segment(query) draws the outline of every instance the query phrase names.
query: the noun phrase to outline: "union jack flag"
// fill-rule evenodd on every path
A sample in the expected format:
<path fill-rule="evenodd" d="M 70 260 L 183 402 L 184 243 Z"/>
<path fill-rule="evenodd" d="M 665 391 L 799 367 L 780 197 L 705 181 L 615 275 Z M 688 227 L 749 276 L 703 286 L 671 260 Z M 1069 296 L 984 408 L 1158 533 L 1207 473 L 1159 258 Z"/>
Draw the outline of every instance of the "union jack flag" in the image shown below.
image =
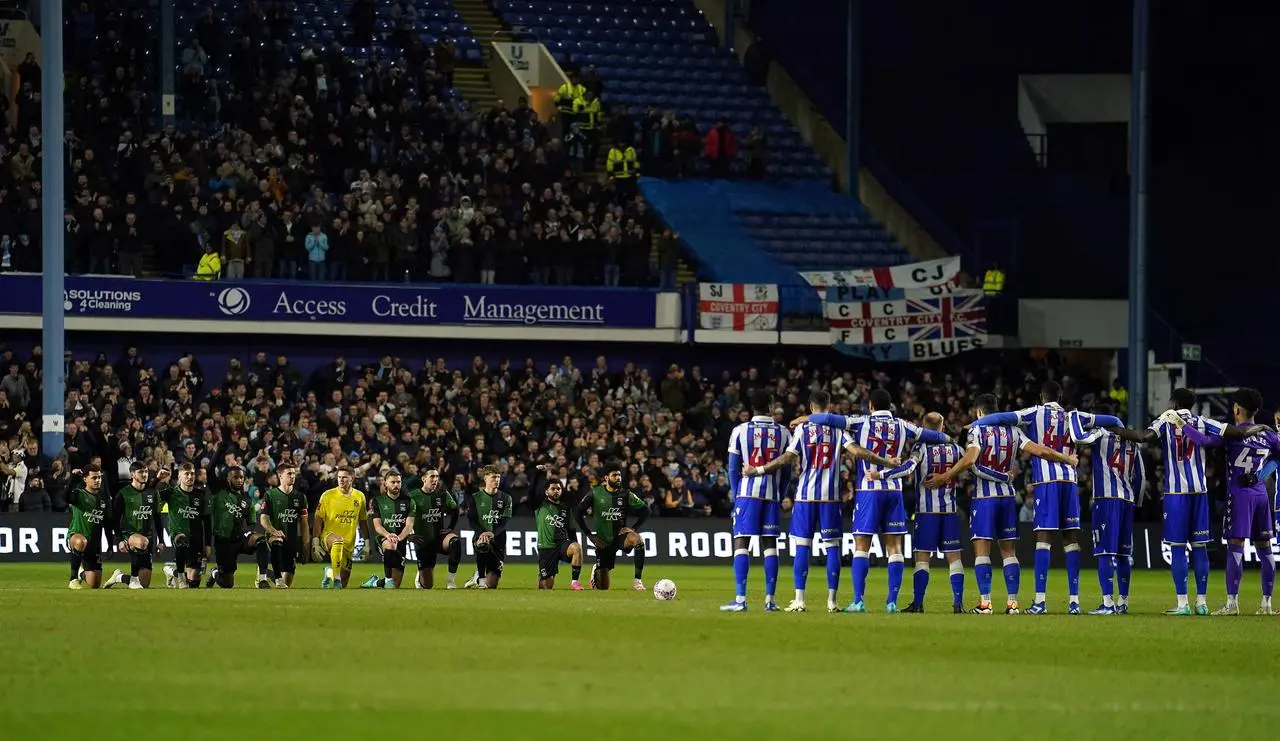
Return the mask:
<path fill-rule="evenodd" d="M 977 291 L 966 291 L 944 297 L 923 299 L 906 299 L 907 315 L 917 319 L 910 324 L 909 340 L 917 341 L 958 338 L 986 334 L 986 313 L 982 294 Z"/>

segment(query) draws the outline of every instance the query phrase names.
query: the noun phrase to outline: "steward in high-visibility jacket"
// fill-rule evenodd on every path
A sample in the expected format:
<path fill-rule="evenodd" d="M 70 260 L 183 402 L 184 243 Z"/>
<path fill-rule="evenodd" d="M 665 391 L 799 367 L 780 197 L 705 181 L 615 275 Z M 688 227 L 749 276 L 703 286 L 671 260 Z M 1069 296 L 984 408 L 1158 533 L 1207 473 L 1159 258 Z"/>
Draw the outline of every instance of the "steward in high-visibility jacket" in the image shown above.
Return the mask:
<path fill-rule="evenodd" d="M 983 288 L 985 296 L 997 296 L 1003 293 L 1005 285 L 1005 272 L 996 266 L 986 271 L 984 277 Z"/>
<path fill-rule="evenodd" d="M 621 149 L 616 143 L 610 149 L 607 156 L 606 165 L 607 172 L 614 180 L 631 180 L 637 177 L 639 173 L 639 164 L 637 152 L 633 146 L 628 145 Z"/>
<path fill-rule="evenodd" d="M 582 130 L 589 132 L 596 129 L 601 110 L 600 101 L 588 91 L 583 97 L 575 98 L 572 111 L 576 121 L 580 123 Z"/>
<path fill-rule="evenodd" d="M 555 100 L 556 107 L 561 114 L 561 119 L 567 119 L 568 115 L 572 114 L 575 100 L 584 96 L 586 91 L 585 87 L 570 80 L 565 82 L 558 88 Z"/>

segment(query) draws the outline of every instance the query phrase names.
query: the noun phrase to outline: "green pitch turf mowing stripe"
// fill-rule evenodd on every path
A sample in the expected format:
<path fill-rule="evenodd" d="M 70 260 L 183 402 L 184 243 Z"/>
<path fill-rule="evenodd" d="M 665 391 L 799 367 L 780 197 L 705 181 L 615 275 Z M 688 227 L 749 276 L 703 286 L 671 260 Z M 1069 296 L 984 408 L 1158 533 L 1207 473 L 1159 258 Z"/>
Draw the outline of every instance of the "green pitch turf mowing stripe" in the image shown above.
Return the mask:
<path fill-rule="evenodd" d="M 555 592 L 537 592 L 533 565 L 509 566 L 501 590 L 320 591 L 321 566 L 303 566 L 295 590 L 254 590 L 252 566 L 241 570 L 236 590 L 68 591 L 63 565 L 9 565 L 0 575 L 0 740 L 81 737 L 88 739 L 281 739 L 439 738 L 462 734 L 497 739 L 688 739 L 956 739 L 1022 736 L 1038 739 L 1246 737 L 1276 727 L 1280 705 L 1270 699 L 1280 638 L 1280 618 L 1255 618 L 1257 575 L 1248 573 L 1240 618 L 1172 618 L 1158 614 L 1173 602 L 1167 573 L 1135 573 L 1131 616 L 1065 616 L 1064 574 L 1051 575 L 1049 617 L 952 615 L 946 569 L 934 569 L 926 615 L 883 615 L 884 571 L 872 571 L 867 615 L 827 615 L 821 570 L 810 572 L 810 614 L 761 613 L 761 568 L 753 567 L 748 614 L 721 614 L 717 608 L 732 597 L 732 571 L 725 567 L 650 566 L 644 581 L 672 578 L 680 588 L 677 602 L 661 602 L 631 589 L 631 564 L 619 563 L 613 592 L 569 592 L 566 572 Z M 1085 574 L 1084 609 L 1098 604 L 1096 583 Z M 783 570 L 778 597 L 784 605 L 791 597 L 789 569 Z M 381 568 L 361 563 L 352 579 L 355 585 Z M 840 600 L 849 600 L 847 569 Z M 1215 574 L 1215 603 L 1221 595 L 1220 574 Z M 966 600 L 976 598 L 970 574 Z"/>

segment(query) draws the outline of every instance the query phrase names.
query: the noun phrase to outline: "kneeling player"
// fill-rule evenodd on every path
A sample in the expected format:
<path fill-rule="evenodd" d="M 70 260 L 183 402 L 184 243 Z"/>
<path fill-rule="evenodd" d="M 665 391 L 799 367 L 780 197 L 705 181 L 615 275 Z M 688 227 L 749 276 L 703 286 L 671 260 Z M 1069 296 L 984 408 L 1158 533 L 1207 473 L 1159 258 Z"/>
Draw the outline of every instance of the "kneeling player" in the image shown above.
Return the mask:
<path fill-rule="evenodd" d="M 170 585 L 182 589 L 199 586 L 201 560 L 212 537 L 210 498 L 206 490 L 196 487 L 195 466 L 188 462 L 179 467 L 177 485 L 160 490 L 161 499 L 169 506 L 168 528 L 174 551 L 173 579 Z M 167 482 L 168 471 L 160 471 L 160 480 L 162 484 Z"/>
<path fill-rule="evenodd" d="M 543 501 L 535 512 L 538 542 L 539 568 L 537 589 L 553 589 L 560 562 L 570 563 L 572 570 L 571 590 L 580 592 L 583 588 L 579 581 L 583 560 L 582 548 L 578 542 L 570 538 L 568 529 L 569 515 L 568 507 L 561 502 L 562 482 L 554 479 L 547 483 Z"/>
<path fill-rule="evenodd" d="M 505 554 L 506 528 L 514 505 L 510 495 L 498 489 L 501 477 L 496 466 L 486 466 L 478 471 L 483 481 L 482 488 L 474 494 L 469 514 L 471 522 L 477 533 L 474 543 L 476 553 L 478 582 L 475 588 L 492 589 L 497 587 L 503 571 Z"/>
<path fill-rule="evenodd" d="M 441 486 L 439 471 L 430 470 L 424 475 L 422 489 L 411 492 L 409 496 L 414 502 L 416 514 L 412 539 L 415 546 L 418 567 L 416 587 L 422 589 L 431 589 L 434 584 L 434 569 L 439 555 L 447 555 L 447 578 L 446 589 L 455 589 L 457 572 L 461 561 L 463 542 L 454 530 L 459 516 L 459 508 L 452 494 Z M 444 523 L 446 513 L 449 519 Z"/>
<path fill-rule="evenodd" d="M 649 516 L 648 506 L 634 493 L 622 488 L 621 466 L 613 462 L 605 466 L 604 483 L 595 487 L 580 502 L 577 513 L 579 528 L 595 546 L 597 561 L 592 570 L 591 587 L 597 589 L 609 589 L 611 572 L 615 566 L 618 549 L 628 552 L 638 548 L 638 553 L 643 553 L 643 539 L 635 529 L 626 526 L 626 512 L 629 510 L 638 515 L 633 528 L 640 528 Z M 587 512 L 591 512 L 594 530 L 587 523 Z"/>
<path fill-rule="evenodd" d="M 103 488 L 103 473 L 98 465 L 92 465 L 83 473 L 78 469 L 72 472 L 73 478 L 70 497 L 71 521 L 68 533 L 68 543 L 70 550 L 70 580 L 69 585 L 70 589 L 99 588 L 102 582 L 101 544 L 106 530 L 111 527 L 110 502 Z"/>
<path fill-rule="evenodd" d="M 206 583 L 206 587 L 217 586 L 228 589 L 234 587 L 234 576 L 238 568 L 237 558 L 242 554 L 255 554 L 258 570 L 257 585 L 258 589 L 271 589 L 268 575 L 270 555 L 267 534 L 252 532 L 252 504 L 245 492 L 245 476 L 240 468 L 231 468 L 226 474 L 226 487 L 213 495 L 211 504 L 215 566 Z"/>
<path fill-rule="evenodd" d="M 136 460 L 130 467 L 131 482 L 117 493 L 112 508 L 117 520 L 118 552 L 130 554 L 130 574 L 126 575 L 118 568 L 102 587 L 109 588 L 119 584 L 125 584 L 131 589 L 149 588 L 152 574 L 152 552 L 163 552 L 163 539 L 159 522 L 159 506 L 156 490 L 147 486 L 149 471 L 145 463 Z"/>
<path fill-rule="evenodd" d="M 308 503 L 305 495 L 295 487 L 299 470 L 292 464 L 281 464 L 275 471 L 279 483 L 268 491 L 261 504 L 260 524 L 268 532 L 271 563 L 276 588 L 288 588 L 292 586 L 298 557 L 301 553 L 305 563 L 307 554 L 303 546 L 310 541 L 310 528 L 308 520 Z"/>
<path fill-rule="evenodd" d="M 313 532 L 317 534 L 312 540 L 313 556 L 318 562 L 329 561 L 331 573 L 326 575 L 321 587 L 339 589 L 348 587 L 357 535 L 357 528 L 369 521 L 365 494 L 353 488 L 354 475 L 348 468 L 337 472 L 337 487 L 326 491 L 321 495 L 314 518 L 315 522 Z M 370 543 L 375 541 L 366 531 L 366 538 Z"/>
<path fill-rule="evenodd" d="M 412 499 L 401 494 L 402 478 L 400 473 L 393 468 L 383 474 L 382 493 L 375 497 L 371 509 L 372 527 L 378 539 L 382 557 L 384 577 L 371 576 L 361 588 L 399 588 L 402 582 L 408 541 L 415 523 L 416 509 Z"/>

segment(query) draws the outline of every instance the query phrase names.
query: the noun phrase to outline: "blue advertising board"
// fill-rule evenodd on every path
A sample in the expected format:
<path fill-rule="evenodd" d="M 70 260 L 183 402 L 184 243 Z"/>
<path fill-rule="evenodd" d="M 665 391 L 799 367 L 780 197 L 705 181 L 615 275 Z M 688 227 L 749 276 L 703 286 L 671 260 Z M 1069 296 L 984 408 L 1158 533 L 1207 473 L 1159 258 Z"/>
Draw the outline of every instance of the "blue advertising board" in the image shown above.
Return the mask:
<path fill-rule="evenodd" d="M 67 276 L 64 293 L 64 308 L 68 316 L 259 322 L 311 322 L 336 324 L 499 325 L 554 327 L 655 328 L 657 316 L 656 292 L 641 289 L 516 286 L 494 286 L 333 284 L 296 282 L 218 282 L 138 279 L 91 276 Z M 41 311 L 41 277 L 30 274 L 0 275 L 0 315 L 39 315 Z"/>

